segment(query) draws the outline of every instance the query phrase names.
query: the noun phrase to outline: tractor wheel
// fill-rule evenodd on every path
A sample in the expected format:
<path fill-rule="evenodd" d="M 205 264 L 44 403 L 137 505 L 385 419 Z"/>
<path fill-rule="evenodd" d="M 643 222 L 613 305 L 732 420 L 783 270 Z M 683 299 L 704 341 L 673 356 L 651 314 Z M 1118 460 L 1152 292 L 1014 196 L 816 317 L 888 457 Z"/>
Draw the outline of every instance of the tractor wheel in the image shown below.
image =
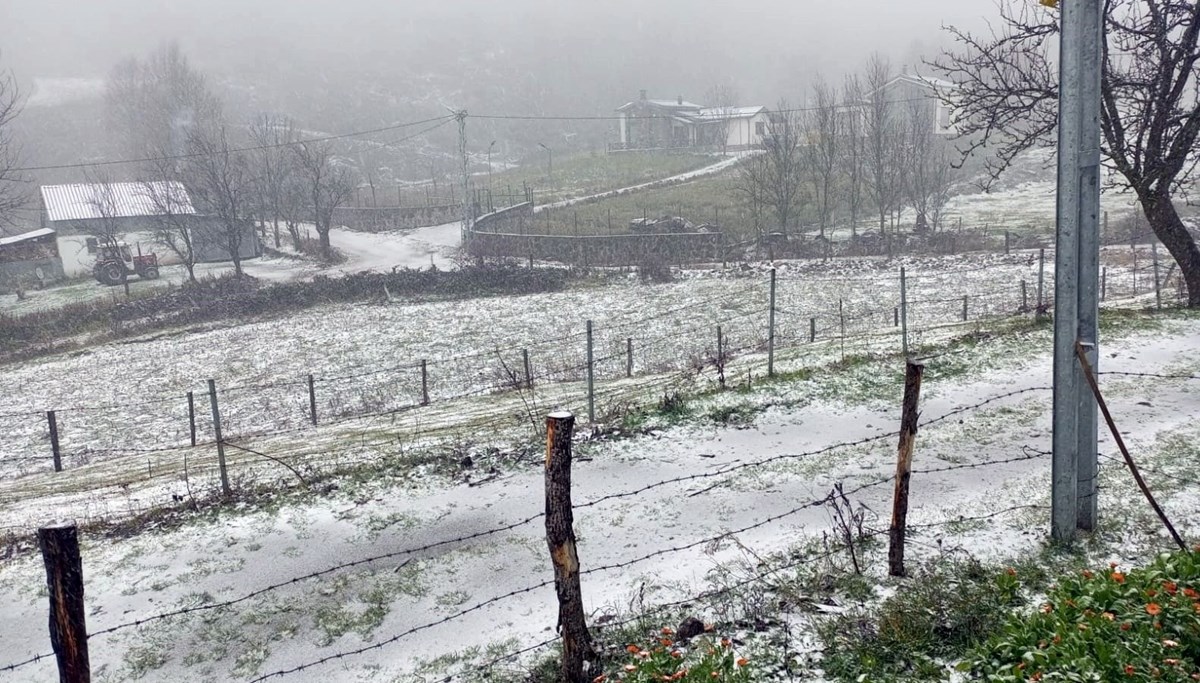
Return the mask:
<path fill-rule="evenodd" d="M 150 280 L 157 279 L 159 276 L 159 272 L 157 267 L 153 266 L 148 266 L 142 271 L 141 276 L 143 279 Z"/>
<path fill-rule="evenodd" d="M 124 275 L 123 269 L 121 265 L 116 263 L 107 263 L 99 267 L 96 271 L 97 278 L 103 285 L 113 286 L 122 282 Z"/>

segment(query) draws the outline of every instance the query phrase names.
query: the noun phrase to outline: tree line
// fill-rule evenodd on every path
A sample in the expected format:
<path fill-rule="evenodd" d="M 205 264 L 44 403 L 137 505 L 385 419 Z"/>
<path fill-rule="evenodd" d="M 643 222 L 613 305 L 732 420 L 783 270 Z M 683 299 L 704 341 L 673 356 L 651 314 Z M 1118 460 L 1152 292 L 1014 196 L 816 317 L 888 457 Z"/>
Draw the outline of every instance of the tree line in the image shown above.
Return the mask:
<path fill-rule="evenodd" d="M 848 75 L 839 89 L 818 76 L 812 85 L 809 106 L 797 108 L 784 99 L 777 104 L 762 143 L 762 152 L 740 163 L 733 191 L 747 205 L 756 233 L 779 232 L 786 236 L 799 229 L 815 228 L 821 238 L 836 227 L 848 225 L 853 236 L 872 210 L 881 235 L 897 228 L 902 210 L 912 209 L 917 230 L 936 231 L 942 227 L 943 210 L 960 175 L 953 162 L 951 143 L 937 132 L 936 111 L 941 95 L 932 88 L 920 97 L 897 96 L 887 90 L 898 74 L 888 59 L 877 54 L 870 58 L 863 73 Z"/>

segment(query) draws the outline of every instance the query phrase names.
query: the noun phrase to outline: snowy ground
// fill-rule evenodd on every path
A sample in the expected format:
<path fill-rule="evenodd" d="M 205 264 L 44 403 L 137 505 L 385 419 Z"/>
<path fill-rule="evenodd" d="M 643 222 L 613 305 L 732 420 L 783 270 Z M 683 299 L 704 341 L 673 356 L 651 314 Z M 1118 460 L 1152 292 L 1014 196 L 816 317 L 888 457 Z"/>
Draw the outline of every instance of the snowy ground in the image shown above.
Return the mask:
<path fill-rule="evenodd" d="M 496 654 L 551 637 L 555 608 L 541 524 L 542 474 L 535 463 L 511 463 L 490 480 L 480 471 L 473 486 L 449 484 L 441 477 L 349 483 L 333 495 L 269 510 L 232 512 L 167 531 L 111 542 L 85 536 L 83 550 L 91 631 L 168 609 L 230 599 L 273 584 L 287 584 L 226 608 L 190 614 L 92 639 L 93 680 L 245 680 L 342 652 L 380 644 L 374 649 L 295 673 L 292 680 L 395 681 L 416 670 L 438 677 L 454 672 L 463 651 Z M 885 361 L 707 400 L 714 404 L 734 400 L 776 404 L 743 429 L 695 422 L 622 441 L 579 444 L 573 484 L 585 600 L 592 619 L 617 611 L 640 592 L 650 605 L 697 592 L 713 567 L 747 553 L 729 541 L 712 540 L 734 529 L 737 542 L 757 557 L 790 547 L 829 529 L 829 512 L 821 506 L 802 507 L 840 481 L 873 511 L 886 511 L 891 491 L 885 480 L 894 470 L 894 440 L 900 391 L 898 363 Z M 1022 456 L 1022 447 L 1049 447 L 1049 375 L 1049 331 L 1044 329 L 981 342 L 961 364 L 954 355 L 931 361 L 923 393 L 923 427 L 918 442 L 909 524 L 920 525 L 1046 502 L 1049 462 L 1037 457 L 995 466 L 969 467 Z M 1127 440 L 1147 467 L 1186 467 L 1175 442 L 1194 442 L 1194 417 L 1200 407 L 1192 381 L 1113 376 L 1104 385 Z M 1 565 L 0 637 L 7 662 L 47 651 L 41 560 L 30 554 Z M 1193 352 L 1200 339 L 1200 321 L 1187 317 L 1150 330 L 1126 330 L 1105 345 L 1105 369 L 1188 374 L 1200 369 Z M 988 558 L 1033 549 L 1045 533 L 1045 510 L 1005 513 L 986 524 L 968 524 L 914 537 L 914 547 L 942 542 Z M 1105 466 L 1102 514 L 1115 518 L 1129 501 L 1127 481 Z M 1195 494 L 1168 496 L 1168 506 L 1185 520 L 1185 535 L 1195 534 Z M 295 583 L 291 578 L 389 552 L 392 556 Z M 19 671 L 19 680 L 54 680 L 53 663 L 43 661 Z M 990 397 L 1025 390 L 936 424 L 933 419 Z M 826 446 L 878 436 L 880 441 L 813 454 Z M 678 477 L 690 477 L 627 496 L 612 496 Z M 493 534 L 488 531 L 528 519 L 532 521 Z M 404 549 L 445 543 L 410 555 Z"/>
<path fill-rule="evenodd" d="M 452 256 L 460 241 L 460 222 L 448 224 L 392 233 L 363 233 L 341 228 L 331 229 L 331 243 L 347 257 L 346 262 L 332 267 L 323 267 L 311 261 L 298 258 L 264 257 L 243 261 L 244 272 L 267 283 L 310 278 L 317 275 L 333 276 L 370 270 L 389 271 L 393 268 L 451 267 Z M 90 278 L 92 257 L 87 254 L 83 236 L 61 236 L 59 241 L 65 272 L 75 279 L 66 284 L 41 290 L 29 290 L 27 299 L 22 301 L 11 295 L 0 297 L 0 312 L 17 315 L 76 303 L 123 298 L 123 288 L 103 286 Z M 159 279 L 150 281 L 130 280 L 131 294 L 184 283 L 187 273 L 181 265 L 164 265 Z M 198 264 L 196 270 L 197 276 L 219 275 L 232 272 L 231 263 Z M 156 249 L 165 264 L 172 260 L 160 247 L 150 247 L 151 235 L 141 235 L 145 250 Z M 139 235 L 131 235 L 125 240 L 132 244 L 138 240 Z"/>

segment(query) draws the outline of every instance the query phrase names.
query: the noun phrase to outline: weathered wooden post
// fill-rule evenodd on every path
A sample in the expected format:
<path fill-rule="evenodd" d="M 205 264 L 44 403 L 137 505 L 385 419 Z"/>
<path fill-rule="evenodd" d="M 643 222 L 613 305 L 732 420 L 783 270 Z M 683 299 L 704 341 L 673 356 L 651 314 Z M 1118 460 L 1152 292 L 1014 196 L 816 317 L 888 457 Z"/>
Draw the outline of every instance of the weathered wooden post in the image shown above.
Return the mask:
<path fill-rule="evenodd" d="M 815 342 L 816 334 L 816 317 L 810 317 L 810 343 Z"/>
<path fill-rule="evenodd" d="M 626 341 L 626 371 L 627 377 L 632 377 L 634 364 L 633 351 L 633 338 L 629 337 Z"/>
<path fill-rule="evenodd" d="M 1021 310 L 1025 311 L 1029 310 L 1028 303 L 1027 287 L 1027 283 L 1025 280 L 1021 280 Z"/>
<path fill-rule="evenodd" d="M 1107 266 L 1103 266 L 1101 274 L 1101 279 L 1100 300 L 1103 301 L 1106 299 L 1107 271 Z"/>
<path fill-rule="evenodd" d="M 964 295 L 962 301 L 962 321 L 968 321 L 968 295 Z"/>
<path fill-rule="evenodd" d="M 1151 246 L 1152 250 L 1154 283 L 1156 302 L 1156 309 L 1161 310 L 1162 306 L 1161 283 L 1157 245 L 1157 242 L 1152 242 Z"/>
<path fill-rule="evenodd" d="M 46 412 L 52 451 L 53 464 L 55 472 L 62 472 L 61 453 L 58 431 L 57 427 L 56 412 L 52 410 Z"/>
<path fill-rule="evenodd" d="M 190 436 L 190 441 L 192 448 L 197 445 L 194 391 L 189 391 L 187 395 Z"/>
<path fill-rule="evenodd" d="M 899 307 L 894 307 L 893 312 L 893 327 L 899 327 L 900 323 L 899 314 Z"/>
<path fill-rule="evenodd" d="M 716 325 L 717 342 L 716 361 L 718 372 L 719 385 L 722 390 L 726 388 L 725 366 L 723 349 L 724 349 L 723 331 L 721 325 Z"/>
<path fill-rule="evenodd" d="M 587 626 L 582 600 L 579 572 L 580 566 L 573 527 L 573 511 L 571 497 L 571 462 L 572 432 L 575 419 L 572 413 L 563 411 L 552 413 L 546 418 L 547 434 L 545 469 L 545 523 L 548 547 L 554 570 L 556 592 L 559 605 L 557 628 L 562 637 L 561 679 L 568 683 L 585 683 L 584 662 L 596 658 Z"/>
<path fill-rule="evenodd" d="M 1005 254 L 1008 255 L 1011 253 L 1010 245 L 1011 243 L 1010 232 L 1007 230 L 1005 230 L 1004 235 L 1004 242 Z"/>
<path fill-rule="evenodd" d="M 308 374 L 308 388 L 309 398 L 310 416 L 312 425 L 315 426 L 318 424 L 318 419 L 316 398 L 315 389 L 315 380 L 313 374 Z"/>
<path fill-rule="evenodd" d="M 908 321 L 907 284 L 905 268 L 901 265 L 900 274 L 900 312 L 902 343 L 902 353 L 907 358 L 909 353 L 908 334 Z"/>
<path fill-rule="evenodd" d="M 530 358 L 528 349 L 522 349 L 522 356 L 524 371 L 526 389 L 531 390 L 533 389 L 533 378 L 531 368 Z"/>
<path fill-rule="evenodd" d="M 904 551 L 911 467 L 919 416 L 919 395 L 924 366 L 910 359 L 906 363 L 906 372 L 894 499 L 893 515 L 889 536 L 889 574 L 893 576 L 905 576 Z"/>
<path fill-rule="evenodd" d="M 421 393 L 422 397 L 421 401 L 421 405 L 425 406 L 429 405 L 428 377 L 427 360 L 422 359 L 420 364 L 421 374 Z"/>
<path fill-rule="evenodd" d="M 839 337 L 840 341 L 840 350 L 842 363 L 845 361 L 845 340 L 846 334 L 844 308 L 844 304 L 843 300 L 839 299 L 839 325 L 840 333 Z"/>
<path fill-rule="evenodd" d="M 228 477 L 225 454 L 217 392 L 215 380 L 209 379 L 208 384 L 215 439 L 217 447 L 219 473 L 223 495 L 227 498 L 231 497 L 231 489 Z"/>
<path fill-rule="evenodd" d="M 79 549 L 77 527 L 73 522 L 39 528 L 38 540 L 45 566 L 50 609 L 49 626 L 51 644 L 57 660 L 60 683 L 89 683 L 90 677 L 82 563 Z"/>

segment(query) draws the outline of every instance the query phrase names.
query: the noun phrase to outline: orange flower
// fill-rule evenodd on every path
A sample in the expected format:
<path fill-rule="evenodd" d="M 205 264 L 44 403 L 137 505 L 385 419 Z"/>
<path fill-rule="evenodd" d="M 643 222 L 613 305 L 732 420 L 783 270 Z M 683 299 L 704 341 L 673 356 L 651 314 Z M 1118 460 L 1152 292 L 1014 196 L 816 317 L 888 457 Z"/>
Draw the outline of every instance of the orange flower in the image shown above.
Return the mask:
<path fill-rule="evenodd" d="M 683 654 L 678 650 L 672 650 L 671 652 L 671 656 L 677 658 L 682 658 Z"/>
<path fill-rule="evenodd" d="M 1014 577 L 1018 574 L 1017 573 L 1015 569 L 1011 567 L 1007 568 L 1006 572 L 1008 576 Z"/>
<path fill-rule="evenodd" d="M 1150 603 L 1145 606 L 1145 611 L 1152 616 L 1160 614 L 1162 610 L 1158 604 L 1154 603 Z"/>
<path fill-rule="evenodd" d="M 660 632 L 664 635 L 671 635 L 673 632 L 671 628 L 667 627 L 663 627 Z"/>
<path fill-rule="evenodd" d="M 1118 572 L 1114 571 L 1111 575 L 1112 580 L 1118 583 L 1124 583 L 1125 579 L 1125 574 Z"/>
<path fill-rule="evenodd" d="M 629 644 L 626 648 L 627 652 L 633 654 L 637 654 L 640 652 L 640 648 L 634 644 Z"/>
<path fill-rule="evenodd" d="M 1120 626 L 1121 631 L 1126 631 L 1130 630 L 1132 626 L 1130 622 L 1123 622 Z"/>
<path fill-rule="evenodd" d="M 1101 616 L 1105 619 L 1109 620 L 1110 621 L 1114 621 L 1115 617 L 1115 615 L 1111 612 L 1106 612 L 1108 611 L 1104 612 L 1103 612 Z"/>
<path fill-rule="evenodd" d="M 1156 589 L 1150 588 L 1144 591 L 1144 592 L 1146 596 L 1151 598 L 1156 597 L 1157 593 Z"/>
<path fill-rule="evenodd" d="M 1092 579 L 1094 575 L 1092 571 L 1086 569 L 1082 571 L 1082 573 L 1083 577 L 1087 579 Z"/>
<path fill-rule="evenodd" d="M 628 672 L 636 671 L 637 670 L 637 666 L 633 664 L 628 664 L 624 666 L 624 670 Z"/>
<path fill-rule="evenodd" d="M 1135 670 L 1133 666 L 1127 663 L 1124 667 L 1124 673 L 1128 676 L 1134 676 Z"/>
<path fill-rule="evenodd" d="M 1039 671 L 1040 672 L 1035 672 L 1030 678 L 1030 680 L 1035 682 L 1041 680 L 1043 676 L 1043 674 Z"/>
<path fill-rule="evenodd" d="M 673 645 L 673 641 L 669 639 L 665 638 L 660 640 L 661 645 L 665 647 L 670 647 Z"/>
<path fill-rule="evenodd" d="M 736 662 L 737 667 L 745 667 L 749 662 L 749 660 L 743 657 L 739 658 Z"/>
<path fill-rule="evenodd" d="M 1172 658 L 1167 658 L 1163 660 L 1165 664 L 1173 666 L 1179 666 L 1180 660 Z"/>
<path fill-rule="evenodd" d="M 1120 565 L 1116 562 L 1110 562 L 1109 565 L 1111 569 L 1115 569 Z"/>
<path fill-rule="evenodd" d="M 714 680 L 715 679 L 719 678 L 720 675 L 718 671 L 713 671 L 711 672 L 711 676 Z"/>
<path fill-rule="evenodd" d="M 1180 645 L 1177 641 L 1169 639 L 1162 640 L 1162 645 L 1168 648 L 1177 647 Z"/>
<path fill-rule="evenodd" d="M 1189 587 L 1183 589 L 1184 595 L 1189 598 L 1195 600 L 1200 597 L 1200 593 Z"/>
<path fill-rule="evenodd" d="M 1171 595 L 1175 595 L 1177 591 L 1177 584 L 1173 582 L 1167 581 L 1163 583 L 1163 587 L 1166 592 Z"/>

